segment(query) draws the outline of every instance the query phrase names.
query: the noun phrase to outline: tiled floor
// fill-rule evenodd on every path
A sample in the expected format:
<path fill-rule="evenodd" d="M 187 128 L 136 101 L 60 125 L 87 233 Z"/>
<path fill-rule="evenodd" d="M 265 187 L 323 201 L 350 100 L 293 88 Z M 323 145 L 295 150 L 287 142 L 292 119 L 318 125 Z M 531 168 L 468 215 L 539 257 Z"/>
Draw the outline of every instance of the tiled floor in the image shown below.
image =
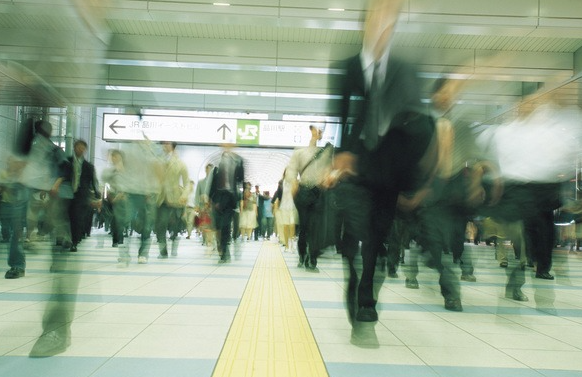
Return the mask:
<path fill-rule="evenodd" d="M 491 248 L 468 246 L 475 259 L 477 283 L 462 282 L 463 313 L 445 311 L 434 271 L 421 268 L 419 290 L 405 289 L 402 269 L 398 279 L 385 279 L 379 297 L 379 323 L 361 325 L 363 337 L 353 338 L 344 303 L 345 273 L 341 258 L 332 254 L 320 259 L 320 274 L 315 274 L 296 268 L 297 254 L 280 253 L 275 243 L 269 241 L 241 243 L 231 264 L 219 265 L 215 254 L 211 256 L 197 239 L 181 239 L 178 256 L 163 260 L 156 259 L 157 245 L 153 246 L 149 265 L 137 265 L 136 257 L 137 238 L 129 245 L 134 259 L 128 267 L 118 267 L 116 252 L 103 232 L 97 231 L 73 254 L 68 256 L 65 271 L 50 273 L 51 256 L 43 248 L 28 254 L 26 278 L 0 281 L 0 376 L 86 377 L 213 376 L 219 357 L 226 357 L 227 339 L 236 329 L 234 317 L 260 304 L 244 304 L 246 297 L 259 289 L 263 290 L 262 302 L 271 301 L 269 313 L 276 315 L 278 302 L 293 299 L 293 284 L 302 305 L 329 376 L 408 376 L 559 377 L 582 376 L 582 256 L 557 249 L 554 254 L 554 281 L 535 280 L 528 269 L 524 290 L 531 300 L 523 303 L 504 298 L 505 270 L 498 267 Z M 60 355 L 47 358 L 28 358 L 29 353 L 42 331 L 42 320 L 46 304 L 55 286 L 60 287 L 60 299 L 74 307 L 70 346 Z M 250 352 L 243 375 L 266 376 L 264 360 Z M 258 314 L 255 320 L 245 322 L 238 332 L 261 335 L 267 319 Z M 284 267 L 276 272 L 257 274 L 260 262 L 274 257 L 274 252 Z M 6 244 L 0 250 L 1 266 L 6 267 Z M 287 291 L 285 280 L 276 280 L 285 274 L 293 280 Z M 276 362 L 274 375 L 288 375 Z M 272 328 L 294 329 L 287 321 Z M 267 284 L 280 285 L 282 290 L 265 289 Z M 279 298 L 269 299 L 275 291 Z M 279 361 L 288 361 L 278 353 Z"/>

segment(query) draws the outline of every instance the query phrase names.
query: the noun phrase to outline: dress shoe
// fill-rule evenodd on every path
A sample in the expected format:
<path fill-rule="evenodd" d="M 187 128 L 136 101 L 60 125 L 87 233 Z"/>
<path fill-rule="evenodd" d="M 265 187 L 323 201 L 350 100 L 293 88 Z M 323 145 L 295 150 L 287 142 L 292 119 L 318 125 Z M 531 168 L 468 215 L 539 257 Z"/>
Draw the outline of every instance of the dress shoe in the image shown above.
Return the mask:
<path fill-rule="evenodd" d="M 374 307 L 367 307 L 361 306 L 363 307 L 360 307 L 356 315 L 356 320 L 362 322 L 376 322 L 378 319 L 378 315 Z"/>
<path fill-rule="evenodd" d="M 518 301 L 524 302 L 529 301 L 528 297 L 519 289 L 515 289 L 511 292 L 512 291 L 506 291 L 505 297 L 508 298 Z"/>
<path fill-rule="evenodd" d="M 300 257 L 299 260 L 298 264 L 297 265 L 298 268 L 305 267 L 303 266 L 307 267 L 307 263 L 306 265 L 304 257 Z"/>
<path fill-rule="evenodd" d="M 419 284 L 416 278 L 406 278 L 405 283 L 405 287 L 411 289 L 419 289 Z"/>
<path fill-rule="evenodd" d="M 547 272 L 543 272 L 541 273 L 537 272 L 535 275 L 536 278 L 550 280 L 554 280 L 554 276 Z"/>
<path fill-rule="evenodd" d="M 37 358 L 50 357 L 64 352 L 70 346 L 71 342 L 70 337 L 60 334 L 57 329 L 49 332 L 45 333 L 37 340 L 29 354 L 29 357 L 33 358 Z"/>
<path fill-rule="evenodd" d="M 168 258 L 168 254 L 167 253 L 165 254 L 159 254 L 157 258 L 160 259 L 166 259 Z"/>
<path fill-rule="evenodd" d="M 6 272 L 5 277 L 7 279 L 17 279 L 25 276 L 25 270 L 22 268 L 16 267 L 12 267 Z"/>
<path fill-rule="evenodd" d="M 472 274 L 462 274 L 461 276 L 461 280 L 464 281 L 471 282 L 475 282 L 477 281 L 475 276 Z"/>
<path fill-rule="evenodd" d="M 147 264 L 148 262 L 148 258 L 144 256 L 138 256 L 138 264 Z"/>
<path fill-rule="evenodd" d="M 390 278 L 397 278 L 399 277 L 397 273 L 395 268 L 389 268 L 387 276 Z"/>
<path fill-rule="evenodd" d="M 374 328 L 377 325 L 374 323 L 369 323 L 357 322 L 353 324 L 350 341 L 351 344 L 360 348 L 369 349 L 378 349 L 380 346 L 379 341 Z"/>
<path fill-rule="evenodd" d="M 318 268 L 316 266 L 308 265 L 310 266 L 306 266 L 306 271 L 309 272 L 318 273 L 320 272 Z"/>
<path fill-rule="evenodd" d="M 508 266 L 508 262 L 501 262 L 500 265 L 500 267 L 505 268 L 509 267 Z"/>
<path fill-rule="evenodd" d="M 73 252 L 77 252 L 77 247 L 78 246 L 74 245 L 72 247 L 71 245 L 70 251 Z"/>
<path fill-rule="evenodd" d="M 445 306 L 444 304 L 445 309 L 451 311 L 462 312 L 463 310 L 462 304 L 460 299 L 445 299 Z"/>
<path fill-rule="evenodd" d="M 118 258 L 118 262 L 119 266 L 129 266 L 130 262 L 131 262 L 131 258 L 128 256 L 123 256 L 125 257 L 120 257 Z"/>

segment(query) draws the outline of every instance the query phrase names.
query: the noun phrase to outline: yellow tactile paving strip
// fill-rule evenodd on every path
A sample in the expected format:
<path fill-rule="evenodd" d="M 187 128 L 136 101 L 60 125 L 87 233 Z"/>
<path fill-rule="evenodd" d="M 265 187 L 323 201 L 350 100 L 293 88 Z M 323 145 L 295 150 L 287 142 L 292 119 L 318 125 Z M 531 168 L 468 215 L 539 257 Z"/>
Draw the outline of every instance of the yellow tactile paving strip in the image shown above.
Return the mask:
<path fill-rule="evenodd" d="M 265 377 L 328 376 L 325 366 L 284 259 L 277 245 L 265 242 L 261 249 L 215 368 L 213 377 Z"/>

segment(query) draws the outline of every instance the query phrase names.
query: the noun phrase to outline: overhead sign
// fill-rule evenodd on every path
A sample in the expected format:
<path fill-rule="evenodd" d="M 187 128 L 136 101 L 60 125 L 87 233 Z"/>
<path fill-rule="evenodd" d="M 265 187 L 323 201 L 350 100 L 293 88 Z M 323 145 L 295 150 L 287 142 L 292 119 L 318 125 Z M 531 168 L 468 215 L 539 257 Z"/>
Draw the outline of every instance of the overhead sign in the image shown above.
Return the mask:
<path fill-rule="evenodd" d="M 107 113 L 103 118 L 103 139 L 107 141 L 135 141 L 148 139 L 154 141 L 171 141 L 184 144 L 209 144 L 213 145 L 228 144 L 233 144 L 241 146 L 274 147 L 288 148 L 305 146 L 309 144 L 311 133 L 309 126 L 315 124 L 319 125 L 323 123 L 287 121 L 272 121 L 245 119 L 207 118 L 151 115 L 143 116 Z M 325 129 L 320 144 L 330 143 L 339 147 L 341 140 L 341 126 L 336 123 L 325 123 Z"/>

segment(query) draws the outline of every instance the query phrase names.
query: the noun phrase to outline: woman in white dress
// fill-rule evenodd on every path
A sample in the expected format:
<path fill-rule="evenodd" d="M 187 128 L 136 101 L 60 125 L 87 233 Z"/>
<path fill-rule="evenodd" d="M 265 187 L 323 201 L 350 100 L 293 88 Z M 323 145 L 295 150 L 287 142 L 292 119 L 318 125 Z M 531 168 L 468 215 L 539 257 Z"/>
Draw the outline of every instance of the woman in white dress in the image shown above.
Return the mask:
<path fill-rule="evenodd" d="M 242 199 L 240 203 L 240 215 L 239 226 L 243 240 L 246 235 L 246 240 L 250 241 L 253 230 L 258 227 L 257 218 L 258 210 L 257 203 L 257 199 L 255 195 L 250 191 L 250 184 L 245 184 L 245 190 L 244 188 Z"/>
<path fill-rule="evenodd" d="M 283 244 L 285 247 L 285 252 L 294 252 L 295 248 L 294 245 L 295 229 L 298 222 L 298 213 L 294 203 L 292 185 L 283 178 L 282 187 L 282 197 L 281 202 L 279 205 L 279 217 L 278 221 L 280 221 L 283 227 Z M 284 172 L 283 177 L 286 176 Z"/>

